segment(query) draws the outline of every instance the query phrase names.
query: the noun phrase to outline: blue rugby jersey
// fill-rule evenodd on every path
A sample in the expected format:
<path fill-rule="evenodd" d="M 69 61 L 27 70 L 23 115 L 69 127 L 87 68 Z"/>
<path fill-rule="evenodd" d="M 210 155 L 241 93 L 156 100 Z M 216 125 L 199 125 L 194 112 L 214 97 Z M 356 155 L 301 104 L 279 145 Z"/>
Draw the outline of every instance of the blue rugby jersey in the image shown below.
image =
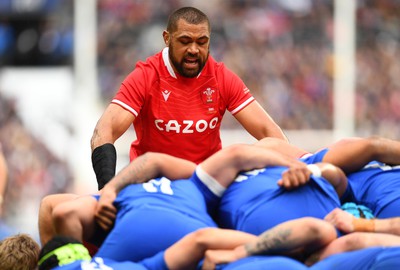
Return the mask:
<path fill-rule="evenodd" d="M 309 183 L 298 188 L 289 191 L 278 186 L 277 182 L 281 177 L 281 175 L 288 167 L 268 167 L 264 169 L 251 171 L 240 174 L 232 185 L 228 187 L 221 199 L 218 215 L 218 222 L 221 227 L 240 230 L 257 235 L 283 222 L 293 219 L 309 216 L 323 219 L 326 215 L 335 208 L 340 206 L 340 201 L 332 185 L 322 177 L 312 177 Z"/>
<path fill-rule="evenodd" d="M 209 205 L 213 205 L 220 199 L 211 192 L 207 193 L 207 188 L 195 175 L 188 180 L 181 180 L 171 181 L 166 178 L 158 178 L 143 184 L 134 184 L 127 187 L 119 193 L 115 203 L 118 209 L 117 217 L 114 228 L 104 241 L 96 255 L 101 257 L 113 259 L 119 261 L 131 260 L 135 262 L 152 256 L 170 246 L 187 234 L 204 227 L 216 227 L 216 224 L 207 212 Z M 204 191 L 200 191 L 199 186 Z"/>

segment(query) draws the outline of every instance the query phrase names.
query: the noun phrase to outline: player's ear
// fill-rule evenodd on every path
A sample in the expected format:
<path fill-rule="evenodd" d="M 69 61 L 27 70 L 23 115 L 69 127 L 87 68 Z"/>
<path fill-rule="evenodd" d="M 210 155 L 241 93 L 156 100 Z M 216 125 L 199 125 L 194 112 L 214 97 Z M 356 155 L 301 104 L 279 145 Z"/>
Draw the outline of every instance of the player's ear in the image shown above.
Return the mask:
<path fill-rule="evenodd" d="M 170 33 L 166 30 L 163 31 L 163 36 L 164 42 L 166 46 L 169 46 L 170 40 Z"/>

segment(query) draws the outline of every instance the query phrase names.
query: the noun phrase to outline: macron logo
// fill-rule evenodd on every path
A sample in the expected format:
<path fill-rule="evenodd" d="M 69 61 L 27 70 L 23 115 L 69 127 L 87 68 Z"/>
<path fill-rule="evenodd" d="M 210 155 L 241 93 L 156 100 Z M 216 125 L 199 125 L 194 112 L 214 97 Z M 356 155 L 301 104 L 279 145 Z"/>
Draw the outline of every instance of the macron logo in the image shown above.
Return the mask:
<path fill-rule="evenodd" d="M 169 97 L 169 96 L 171 93 L 171 91 L 165 90 L 161 92 L 163 93 L 162 94 L 163 96 L 165 101 L 167 101 Z"/>

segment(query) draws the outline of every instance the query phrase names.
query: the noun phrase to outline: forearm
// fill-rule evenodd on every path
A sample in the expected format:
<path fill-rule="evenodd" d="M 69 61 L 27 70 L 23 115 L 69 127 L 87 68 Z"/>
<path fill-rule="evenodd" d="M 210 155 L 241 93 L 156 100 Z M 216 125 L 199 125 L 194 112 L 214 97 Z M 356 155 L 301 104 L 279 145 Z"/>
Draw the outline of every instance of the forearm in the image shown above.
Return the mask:
<path fill-rule="evenodd" d="M 236 177 L 240 171 L 246 171 L 256 169 L 262 169 L 268 166 L 292 166 L 294 165 L 305 166 L 305 164 L 294 158 L 283 155 L 278 152 L 260 147 L 254 146 L 252 145 L 238 144 L 236 145 L 232 145 L 221 150 L 203 162 L 201 166 L 207 173 L 219 182 L 222 186 L 227 187 Z"/>
<path fill-rule="evenodd" d="M 132 124 L 135 120 L 135 116 L 131 113 L 124 109 L 118 105 L 111 103 L 106 109 L 103 114 L 97 122 L 90 141 L 92 151 L 97 147 L 109 143 L 114 144 L 117 139 L 121 137 Z"/>
<path fill-rule="evenodd" d="M 370 220 L 374 222 L 375 232 L 380 233 L 385 233 L 392 234 L 400 236 L 400 218 L 398 217 L 394 218 L 384 219 L 380 219 Z"/>
<path fill-rule="evenodd" d="M 160 153 L 147 152 L 133 160 L 133 161 L 116 175 L 106 186 L 111 187 L 118 192 L 128 185 L 130 184 L 141 183 L 160 176 L 164 176 L 172 180 L 188 178 L 193 174 L 196 166 L 193 162 Z"/>
<path fill-rule="evenodd" d="M 95 172 L 99 190 L 103 188 L 105 184 L 109 182 L 115 175 L 117 160 L 117 156 L 116 149 L 114 143 L 120 134 L 115 137 L 113 135 L 113 126 L 107 116 L 103 116 L 98 122 L 95 128 L 90 142 L 91 144 L 92 153 L 91 158 L 94 171 Z"/>
<path fill-rule="evenodd" d="M 192 269 L 204 256 L 206 250 L 223 249 L 233 249 L 236 247 L 257 239 L 257 236 L 250 234 L 234 230 L 229 230 L 214 228 L 207 228 L 205 229 L 201 229 L 188 235 L 166 250 L 165 255 L 165 260 L 169 268 L 177 270 L 180 269 Z"/>
<path fill-rule="evenodd" d="M 293 158 L 297 158 L 301 157 L 309 152 L 294 145 L 284 140 L 276 138 L 270 137 L 266 137 L 254 143 L 255 146 L 266 148 L 272 150 L 274 150 L 291 157 Z"/>
<path fill-rule="evenodd" d="M 328 162 L 340 167 L 345 173 L 350 173 L 360 169 L 371 161 L 375 160 L 389 164 L 400 164 L 400 142 L 380 137 L 373 136 L 368 138 L 359 138 L 355 137 L 343 139 L 329 147 L 329 150 L 324 157 L 323 161 Z"/>
<path fill-rule="evenodd" d="M 105 188 L 112 188 L 117 193 L 130 184 L 137 183 L 141 183 L 149 180 L 158 176 L 159 172 L 159 169 L 157 165 L 157 161 L 155 159 L 155 155 L 153 159 L 153 153 L 147 153 L 138 157 L 127 166 L 120 171 L 110 182 L 108 182 Z"/>
<path fill-rule="evenodd" d="M 260 235 L 258 240 L 252 243 L 246 245 L 246 249 L 248 256 L 255 255 L 284 254 L 297 255 L 297 253 L 303 253 L 304 250 L 311 252 L 333 241 L 336 237 L 336 232 L 333 226 L 323 220 L 312 218 L 302 218 L 300 219 L 292 220 L 278 225 Z"/>
<path fill-rule="evenodd" d="M 288 141 L 287 137 L 282 130 L 270 116 L 262 107 L 257 101 L 253 101 L 253 102 L 236 114 L 234 116 L 241 124 L 252 136 L 258 140 L 267 137 L 273 137 Z"/>
<path fill-rule="evenodd" d="M 333 241 L 337 237 L 335 228 L 329 223 L 319 219 L 313 218 L 300 218 L 302 219 L 293 220 L 280 224 L 243 245 L 240 245 L 233 249 L 229 250 L 218 247 L 221 250 L 206 250 L 205 257 L 204 266 L 210 267 L 208 269 L 214 269 L 215 265 L 219 264 L 232 262 L 245 257 L 256 255 L 285 255 L 304 259 L 304 255 L 311 253 Z M 221 242 L 216 237 L 215 241 Z"/>
<path fill-rule="evenodd" d="M 98 188 L 99 190 L 103 188 L 105 184 L 107 184 L 115 175 L 117 156 L 116 150 L 113 144 L 109 143 L 102 145 L 95 148 L 91 156 L 92 164 L 96 177 L 98 184 Z"/>
<path fill-rule="evenodd" d="M 100 130 L 98 126 L 96 126 L 96 127 L 91 138 L 90 143 L 92 152 L 98 147 L 107 143 L 114 144 L 115 140 L 112 136 L 110 132 L 110 134 L 107 133 L 107 129 L 106 129 L 103 131 Z"/>
<path fill-rule="evenodd" d="M 373 151 L 371 159 L 380 161 L 381 162 L 388 164 L 395 165 L 400 165 L 400 142 L 395 140 L 393 140 L 386 138 L 374 136 L 367 139 L 370 141 L 370 151 Z"/>

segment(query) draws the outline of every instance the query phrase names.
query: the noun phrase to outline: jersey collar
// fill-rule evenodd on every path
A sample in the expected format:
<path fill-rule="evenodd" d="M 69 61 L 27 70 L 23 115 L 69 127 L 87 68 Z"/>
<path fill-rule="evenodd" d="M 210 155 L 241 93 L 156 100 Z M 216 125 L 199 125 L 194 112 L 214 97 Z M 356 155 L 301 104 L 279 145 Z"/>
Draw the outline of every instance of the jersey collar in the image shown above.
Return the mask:
<path fill-rule="evenodd" d="M 173 78 L 177 78 L 177 77 L 170 62 L 169 57 L 169 48 L 167 47 L 165 47 L 162 52 L 162 56 L 164 64 L 166 67 L 169 73 Z"/>
<path fill-rule="evenodd" d="M 169 49 L 170 48 L 166 47 L 162 50 L 162 56 L 164 64 L 166 67 L 171 77 L 177 79 L 177 77 L 172 66 L 170 62 L 169 55 Z M 197 77 L 198 78 L 200 77 L 201 73 L 202 72 L 200 72 Z"/>

